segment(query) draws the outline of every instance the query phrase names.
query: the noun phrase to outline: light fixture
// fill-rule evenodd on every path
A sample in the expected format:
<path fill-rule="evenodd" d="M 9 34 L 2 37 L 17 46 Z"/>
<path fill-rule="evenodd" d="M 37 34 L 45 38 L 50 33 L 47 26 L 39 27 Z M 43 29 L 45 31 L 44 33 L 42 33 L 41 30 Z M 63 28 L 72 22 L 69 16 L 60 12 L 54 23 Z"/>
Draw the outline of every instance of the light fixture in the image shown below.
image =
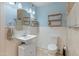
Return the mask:
<path fill-rule="evenodd" d="M 33 4 L 32 5 L 32 14 L 35 15 L 35 11 L 34 8 L 35 8 Z"/>
<path fill-rule="evenodd" d="M 28 7 L 27 9 L 24 9 L 28 12 L 26 13 L 29 13 Z"/>
<path fill-rule="evenodd" d="M 34 14 L 32 15 L 35 15 L 35 11 L 31 12 Z"/>
<path fill-rule="evenodd" d="M 29 11 L 30 15 L 32 13 L 32 9 L 30 7 Z"/>
<path fill-rule="evenodd" d="M 18 8 L 22 8 L 22 4 L 20 3 L 18 3 Z"/>

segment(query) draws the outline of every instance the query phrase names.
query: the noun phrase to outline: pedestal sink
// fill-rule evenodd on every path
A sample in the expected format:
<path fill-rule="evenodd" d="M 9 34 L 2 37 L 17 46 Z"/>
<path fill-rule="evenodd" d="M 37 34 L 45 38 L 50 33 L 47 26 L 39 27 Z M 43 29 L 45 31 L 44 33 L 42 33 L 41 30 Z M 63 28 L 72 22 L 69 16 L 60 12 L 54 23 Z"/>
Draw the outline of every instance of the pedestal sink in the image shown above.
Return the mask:
<path fill-rule="evenodd" d="M 32 35 L 20 34 L 16 35 L 18 34 L 12 36 L 14 37 L 11 37 L 15 40 L 17 40 L 21 41 L 21 43 L 18 47 L 18 55 L 21 56 L 33 56 L 34 55 L 35 57 L 36 53 L 36 43 L 35 38 L 36 40 L 37 35 Z"/>
<path fill-rule="evenodd" d="M 19 40 L 23 42 L 25 42 L 29 40 L 31 40 L 37 37 L 36 35 L 15 35 L 11 38 Z"/>

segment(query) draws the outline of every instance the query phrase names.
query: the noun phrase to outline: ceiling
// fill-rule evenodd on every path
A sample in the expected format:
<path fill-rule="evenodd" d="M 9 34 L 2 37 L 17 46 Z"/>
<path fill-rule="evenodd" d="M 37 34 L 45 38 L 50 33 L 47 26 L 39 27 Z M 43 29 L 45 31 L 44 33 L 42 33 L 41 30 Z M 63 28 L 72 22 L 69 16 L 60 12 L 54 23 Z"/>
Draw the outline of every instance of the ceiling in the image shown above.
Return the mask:
<path fill-rule="evenodd" d="M 31 3 L 38 7 L 43 6 L 45 6 L 51 4 L 53 2 L 33 2 Z"/>

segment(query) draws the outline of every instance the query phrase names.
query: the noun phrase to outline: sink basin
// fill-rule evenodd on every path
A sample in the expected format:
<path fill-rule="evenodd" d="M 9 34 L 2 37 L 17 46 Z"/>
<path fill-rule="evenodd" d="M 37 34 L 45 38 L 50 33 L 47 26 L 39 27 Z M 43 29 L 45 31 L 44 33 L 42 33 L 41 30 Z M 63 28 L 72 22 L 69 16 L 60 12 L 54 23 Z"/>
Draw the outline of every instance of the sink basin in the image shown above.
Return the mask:
<path fill-rule="evenodd" d="M 36 35 L 23 35 L 19 36 L 13 36 L 12 38 L 19 40 L 23 42 L 28 41 L 26 40 L 30 40 L 37 37 Z"/>

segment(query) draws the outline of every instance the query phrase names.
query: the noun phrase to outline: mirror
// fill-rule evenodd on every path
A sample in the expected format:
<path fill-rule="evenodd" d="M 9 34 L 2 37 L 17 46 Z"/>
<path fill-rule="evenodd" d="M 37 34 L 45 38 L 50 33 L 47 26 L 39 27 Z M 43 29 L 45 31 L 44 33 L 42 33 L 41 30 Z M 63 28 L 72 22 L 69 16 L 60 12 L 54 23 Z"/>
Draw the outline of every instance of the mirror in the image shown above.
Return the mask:
<path fill-rule="evenodd" d="M 29 3 L 29 2 L 28 3 L 18 3 L 18 9 L 17 9 L 16 28 L 17 30 L 22 30 L 28 28 L 29 26 L 31 26 L 32 23 L 32 20 L 35 20 L 34 14 L 35 15 L 35 9 L 34 9 L 34 5 L 32 5 L 32 3 Z M 26 5 L 24 6 L 24 5 Z M 27 6 L 25 7 L 25 6 Z M 29 7 L 30 6 L 30 7 Z M 27 8 L 26 8 L 27 7 Z"/>
<path fill-rule="evenodd" d="M 17 14 L 16 25 L 16 29 L 19 30 L 23 30 L 23 26 L 29 26 L 30 24 L 30 17 L 26 15 L 28 14 L 26 10 L 24 9 L 17 9 Z"/>

